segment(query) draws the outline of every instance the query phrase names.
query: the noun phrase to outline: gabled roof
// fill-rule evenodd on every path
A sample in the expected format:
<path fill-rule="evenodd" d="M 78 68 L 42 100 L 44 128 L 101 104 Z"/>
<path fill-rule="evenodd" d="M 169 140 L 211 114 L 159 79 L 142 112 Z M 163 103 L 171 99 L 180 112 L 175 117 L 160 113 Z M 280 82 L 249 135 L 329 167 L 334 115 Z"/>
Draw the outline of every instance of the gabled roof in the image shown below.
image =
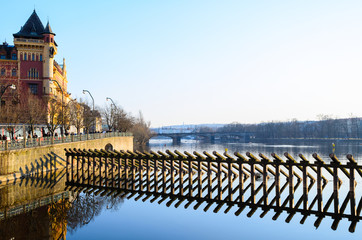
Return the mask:
<path fill-rule="evenodd" d="M 20 30 L 18 33 L 13 34 L 14 37 L 24 37 L 39 38 L 43 38 L 42 33 L 44 33 L 44 27 L 35 10 L 34 10 L 32 14 L 24 25 Z"/>

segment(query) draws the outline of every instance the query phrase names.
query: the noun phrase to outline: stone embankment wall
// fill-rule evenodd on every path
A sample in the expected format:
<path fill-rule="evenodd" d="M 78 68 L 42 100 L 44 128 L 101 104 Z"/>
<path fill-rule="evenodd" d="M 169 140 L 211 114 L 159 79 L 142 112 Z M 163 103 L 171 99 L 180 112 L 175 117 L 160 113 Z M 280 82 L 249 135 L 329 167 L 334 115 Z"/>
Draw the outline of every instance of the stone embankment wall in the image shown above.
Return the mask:
<path fill-rule="evenodd" d="M 90 149 L 104 149 L 110 143 L 115 150 L 129 150 L 133 151 L 133 136 L 123 136 L 121 137 L 114 137 L 67 143 L 31 148 L 27 148 L 16 150 L 0 151 L 0 176 L 3 175 L 15 174 L 20 176 L 27 175 L 33 172 L 46 171 L 55 168 L 65 167 L 65 148 Z"/>

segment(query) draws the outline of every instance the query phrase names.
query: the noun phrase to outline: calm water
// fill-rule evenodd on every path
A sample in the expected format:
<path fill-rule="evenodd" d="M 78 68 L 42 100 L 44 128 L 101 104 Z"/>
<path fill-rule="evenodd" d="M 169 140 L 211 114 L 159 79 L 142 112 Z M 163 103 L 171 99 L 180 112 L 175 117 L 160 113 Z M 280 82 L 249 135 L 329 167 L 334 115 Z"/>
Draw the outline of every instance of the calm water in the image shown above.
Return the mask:
<path fill-rule="evenodd" d="M 184 203 L 176 208 L 173 203 L 170 207 L 166 207 L 167 200 L 161 203 L 157 200 L 151 204 L 151 198 L 145 201 L 135 200 L 136 196 L 130 199 L 118 197 L 95 196 L 93 192 L 86 194 L 82 192 L 64 190 L 65 185 L 64 172 L 46 176 L 44 180 L 35 178 L 17 183 L 0 189 L 0 235 L 1 239 L 33 239 L 47 239 L 51 236 L 58 239 L 64 233 L 67 239 L 292 239 L 361 239 L 362 225 L 357 225 L 355 233 L 350 233 L 348 229 L 350 222 L 343 218 L 336 231 L 331 229 L 332 220 L 327 216 L 316 230 L 314 226 L 315 216 L 308 217 L 304 223 L 300 225 L 301 215 L 297 213 L 289 223 L 284 222 L 289 213 L 283 212 L 277 220 L 273 220 L 274 212 L 270 211 L 262 218 L 258 217 L 263 211 L 259 208 L 250 219 L 247 214 L 250 210 L 246 209 L 238 216 L 233 215 L 236 209 L 224 214 L 225 206 L 217 214 L 211 210 L 204 212 L 205 203 L 194 211 L 195 202 L 186 209 Z M 149 148 L 154 151 L 163 151 L 167 149 L 193 152 L 214 151 L 224 152 L 226 148 L 230 154 L 236 151 L 244 154 L 248 151 L 256 155 L 260 152 L 270 157 L 270 153 L 274 152 L 283 157 L 283 152 L 288 152 L 297 159 L 297 153 L 302 153 L 312 162 L 311 155 L 316 152 L 327 161 L 327 155 L 333 151 L 331 143 L 310 144 L 306 143 L 298 144 L 285 143 L 276 145 L 255 143 L 247 144 L 204 144 L 190 141 L 174 147 L 169 141 L 152 141 Z M 350 152 L 361 163 L 362 146 L 356 143 L 350 144 L 337 142 L 335 152 L 341 161 L 345 161 L 345 155 Z M 4 214 L 4 208 L 8 210 L 6 218 Z M 361 187 L 362 183 L 358 183 L 357 190 Z"/>

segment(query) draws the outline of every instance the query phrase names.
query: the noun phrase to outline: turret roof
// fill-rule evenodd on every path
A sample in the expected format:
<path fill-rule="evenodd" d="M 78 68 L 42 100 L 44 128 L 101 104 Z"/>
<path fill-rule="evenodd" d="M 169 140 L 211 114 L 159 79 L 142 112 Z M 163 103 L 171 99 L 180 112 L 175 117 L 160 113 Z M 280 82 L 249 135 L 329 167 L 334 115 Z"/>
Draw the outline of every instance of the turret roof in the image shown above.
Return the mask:
<path fill-rule="evenodd" d="M 24 37 L 39 38 L 43 38 L 42 33 L 44 33 L 44 27 L 35 10 L 34 10 L 32 14 L 24 25 L 20 30 L 18 33 L 13 34 L 14 37 Z"/>
<path fill-rule="evenodd" d="M 53 33 L 49 23 L 49 21 L 48 21 L 43 33 L 47 34 L 51 34 L 55 35 L 55 33 Z"/>

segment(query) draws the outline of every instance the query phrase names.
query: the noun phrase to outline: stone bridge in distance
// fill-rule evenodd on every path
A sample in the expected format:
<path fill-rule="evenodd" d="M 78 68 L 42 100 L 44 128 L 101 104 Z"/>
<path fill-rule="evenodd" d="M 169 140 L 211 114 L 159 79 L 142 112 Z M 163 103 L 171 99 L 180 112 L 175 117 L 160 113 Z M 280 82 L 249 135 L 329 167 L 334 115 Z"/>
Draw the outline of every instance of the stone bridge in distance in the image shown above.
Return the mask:
<path fill-rule="evenodd" d="M 240 142 L 249 142 L 251 137 L 254 135 L 252 133 L 244 132 L 180 132 L 176 133 L 157 133 L 152 137 L 165 137 L 170 138 L 173 140 L 173 144 L 177 144 L 181 143 L 181 139 L 187 137 L 193 137 L 198 140 L 201 140 L 205 142 L 209 142 L 214 143 L 216 139 L 217 140 L 232 140 Z"/>

